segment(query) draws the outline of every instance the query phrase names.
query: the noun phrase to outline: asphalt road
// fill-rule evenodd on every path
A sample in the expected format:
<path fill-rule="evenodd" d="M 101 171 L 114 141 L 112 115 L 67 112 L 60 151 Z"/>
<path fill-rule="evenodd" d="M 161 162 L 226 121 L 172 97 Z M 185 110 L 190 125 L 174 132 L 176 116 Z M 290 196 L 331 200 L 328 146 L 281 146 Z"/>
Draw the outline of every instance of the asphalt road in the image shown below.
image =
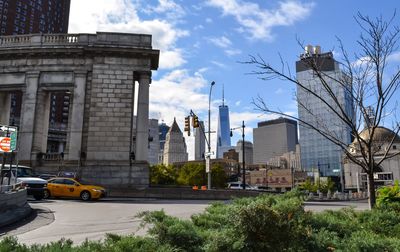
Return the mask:
<path fill-rule="evenodd" d="M 85 239 L 94 240 L 103 239 L 106 233 L 123 234 L 133 234 L 142 235 L 147 232 L 143 229 L 139 229 L 140 219 L 135 216 L 142 211 L 151 211 L 164 209 L 167 214 L 181 218 L 188 218 L 192 215 L 204 211 L 211 201 L 197 200 L 150 200 L 128 199 L 108 199 L 90 202 L 84 202 L 77 200 L 61 200 L 29 201 L 34 211 L 34 216 L 3 231 L 3 235 L 9 235 L 16 236 L 20 242 L 30 245 L 35 243 L 44 244 L 64 238 L 71 239 L 75 244 L 85 241 Z M 306 210 L 317 211 L 322 211 L 328 209 L 336 210 L 345 207 L 352 206 L 359 210 L 369 209 L 366 201 L 362 202 L 357 202 L 308 202 L 304 205 Z"/>

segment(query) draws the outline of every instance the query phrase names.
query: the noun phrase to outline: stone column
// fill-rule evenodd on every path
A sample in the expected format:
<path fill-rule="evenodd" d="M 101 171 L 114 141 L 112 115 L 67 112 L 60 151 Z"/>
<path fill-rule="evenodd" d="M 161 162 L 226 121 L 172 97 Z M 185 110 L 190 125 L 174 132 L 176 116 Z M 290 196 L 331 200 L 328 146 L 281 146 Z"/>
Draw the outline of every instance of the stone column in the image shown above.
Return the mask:
<path fill-rule="evenodd" d="M 26 88 L 24 89 L 22 99 L 21 114 L 18 143 L 19 150 L 18 155 L 19 160 L 25 161 L 29 161 L 31 157 L 31 153 L 32 149 L 34 128 L 35 117 L 37 94 L 39 78 L 39 72 L 26 72 Z"/>
<path fill-rule="evenodd" d="M 139 86 L 137 111 L 136 132 L 136 160 L 143 161 L 148 161 L 148 143 L 149 127 L 148 123 L 149 119 L 149 85 L 151 81 L 151 72 L 139 72 Z"/>
<path fill-rule="evenodd" d="M 79 160 L 82 142 L 82 137 L 84 117 L 85 96 L 86 86 L 87 72 L 86 71 L 82 72 L 74 72 L 75 79 L 71 109 L 68 120 L 69 125 L 68 129 L 69 129 L 67 142 L 66 157 L 67 160 Z"/>
<path fill-rule="evenodd" d="M 2 92 L 1 94 L 0 92 L 0 124 L 5 125 L 9 125 L 10 114 L 11 104 L 11 97 L 10 93 L 6 92 Z"/>
<path fill-rule="evenodd" d="M 33 142 L 32 147 L 31 160 L 35 160 L 38 153 L 46 153 L 47 144 L 48 136 L 49 123 L 50 105 L 50 92 L 42 90 L 39 87 L 36 101 L 36 110 L 34 123 Z"/>

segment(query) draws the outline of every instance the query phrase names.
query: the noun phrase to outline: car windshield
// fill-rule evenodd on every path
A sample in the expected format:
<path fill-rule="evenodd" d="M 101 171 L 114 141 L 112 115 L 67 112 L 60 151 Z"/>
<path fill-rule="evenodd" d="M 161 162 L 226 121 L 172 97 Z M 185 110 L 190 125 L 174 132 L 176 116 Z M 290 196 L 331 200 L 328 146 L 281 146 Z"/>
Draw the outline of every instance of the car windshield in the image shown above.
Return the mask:
<path fill-rule="evenodd" d="M 17 171 L 17 176 L 20 177 L 34 177 L 35 175 L 33 171 L 31 170 L 33 169 L 23 168 L 18 168 Z M 13 172 L 15 175 L 15 169 L 17 168 L 13 168 Z"/>

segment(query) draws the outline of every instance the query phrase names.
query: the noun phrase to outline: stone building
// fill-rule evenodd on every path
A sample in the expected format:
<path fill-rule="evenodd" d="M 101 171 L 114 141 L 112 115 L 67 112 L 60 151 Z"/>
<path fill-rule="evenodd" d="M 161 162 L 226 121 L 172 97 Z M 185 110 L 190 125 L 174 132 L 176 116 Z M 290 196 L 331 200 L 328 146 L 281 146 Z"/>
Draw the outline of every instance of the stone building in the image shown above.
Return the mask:
<path fill-rule="evenodd" d="M 284 153 L 283 154 L 279 156 L 273 157 L 268 161 L 268 165 L 274 167 L 285 169 L 292 169 L 300 171 L 301 170 L 301 159 L 300 146 L 298 143 L 296 146 L 296 151 L 292 151 Z"/>
<path fill-rule="evenodd" d="M 194 158 L 194 160 L 203 160 L 205 159 L 206 141 L 204 130 L 204 123 L 203 121 L 199 121 L 200 127 L 194 129 L 195 147 Z"/>
<path fill-rule="evenodd" d="M 244 144 L 245 163 L 246 167 L 253 164 L 253 146 L 252 142 L 248 141 L 245 141 Z M 236 145 L 235 149 L 238 154 L 239 162 L 242 163 L 243 161 L 243 141 L 241 140 L 239 140 Z"/>
<path fill-rule="evenodd" d="M 163 164 L 167 165 L 172 164 L 176 162 L 184 162 L 188 161 L 188 157 L 187 148 L 183 134 L 178 125 L 174 117 L 174 121 L 169 130 L 166 136 L 166 139 L 164 147 L 163 158 Z"/>
<path fill-rule="evenodd" d="M 297 130 L 297 122 L 293 120 L 286 118 L 280 118 L 272 120 L 257 123 L 258 127 L 253 129 L 253 137 L 254 141 L 253 152 L 253 164 L 266 164 L 270 158 L 281 155 L 284 153 L 296 150 L 296 144 L 298 143 Z"/>
<path fill-rule="evenodd" d="M 395 180 L 400 180 L 400 136 L 391 130 L 383 127 L 377 127 L 373 135 L 373 147 L 375 151 L 374 158 L 376 162 L 379 162 L 387 150 L 389 156 L 392 156 L 381 163 L 381 165 L 377 166 L 374 172 L 375 186 L 380 186 L 389 184 L 393 184 Z M 344 158 L 344 172 L 345 188 L 352 190 L 367 190 L 367 177 L 365 172 L 359 166 L 352 162 L 348 158 Z M 349 151 L 359 159 L 362 160 L 362 156 L 360 152 L 360 147 L 355 139 L 349 146 Z M 366 141 L 370 140 L 370 130 L 367 127 L 359 136 Z"/>
<path fill-rule="evenodd" d="M 149 94 L 149 86 L 151 82 L 151 70 L 158 69 L 159 51 L 152 49 L 152 35 L 99 32 L 95 34 L 41 34 L 0 37 L 0 111 L 0 124 L 8 124 L 10 113 L 10 94 L 17 91 L 22 93 L 21 117 L 18 138 L 18 157 L 20 163 L 32 166 L 39 171 L 56 172 L 62 169 L 77 171 L 80 176 L 86 180 L 109 187 L 144 187 L 148 185 Z M 66 133 L 66 146 L 62 156 L 46 155 L 49 124 L 50 94 L 57 91 L 70 92 L 69 118 Z M 137 122 L 133 125 L 135 108 L 137 108 Z M 138 85 L 138 94 L 134 93 Z"/>

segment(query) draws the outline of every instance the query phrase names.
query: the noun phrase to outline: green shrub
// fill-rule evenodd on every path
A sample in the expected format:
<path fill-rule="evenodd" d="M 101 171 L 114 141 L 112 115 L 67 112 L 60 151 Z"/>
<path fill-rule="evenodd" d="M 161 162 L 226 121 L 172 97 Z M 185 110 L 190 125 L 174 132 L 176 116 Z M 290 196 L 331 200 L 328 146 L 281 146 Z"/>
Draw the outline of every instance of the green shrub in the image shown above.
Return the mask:
<path fill-rule="evenodd" d="M 201 246 L 203 242 L 202 238 L 198 234 L 196 229 L 192 222 L 185 220 L 181 220 L 177 218 L 166 215 L 164 211 L 160 211 L 148 212 L 143 212 L 138 216 L 143 217 L 143 221 L 144 225 L 151 224 L 148 233 L 154 237 L 162 244 L 167 244 L 172 247 L 177 248 L 184 251 L 200 251 Z"/>
<path fill-rule="evenodd" d="M 359 225 L 360 229 L 366 230 L 370 230 L 372 232 L 376 234 L 383 235 L 390 237 L 399 237 L 400 229 L 400 217 L 399 213 L 389 209 L 385 210 L 379 209 L 375 209 L 371 211 L 364 211 L 359 213 L 358 216 Z"/>
<path fill-rule="evenodd" d="M 351 234 L 349 238 L 344 240 L 339 248 L 343 251 L 347 251 L 356 252 L 360 251 L 367 252 L 385 252 L 392 251 L 390 252 L 400 251 L 400 244 L 399 239 L 388 238 L 384 236 L 378 235 L 366 230 L 361 230 L 363 231 L 358 231 Z"/>
<path fill-rule="evenodd" d="M 400 190 L 399 181 L 396 180 L 394 185 L 392 186 L 384 186 L 378 189 L 377 192 L 377 207 L 387 205 L 393 203 L 399 203 L 400 201 Z"/>
<path fill-rule="evenodd" d="M 328 232 L 332 232 L 338 235 L 339 238 L 343 238 L 350 235 L 353 232 L 357 231 L 360 227 L 357 218 L 357 214 L 354 209 L 350 208 L 346 208 L 338 211 L 329 210 L 319 213 L 312 214 L 308 220 L 308 222 L 314 232 L 318 232 L 320 230 L 327 230 Z"/>

